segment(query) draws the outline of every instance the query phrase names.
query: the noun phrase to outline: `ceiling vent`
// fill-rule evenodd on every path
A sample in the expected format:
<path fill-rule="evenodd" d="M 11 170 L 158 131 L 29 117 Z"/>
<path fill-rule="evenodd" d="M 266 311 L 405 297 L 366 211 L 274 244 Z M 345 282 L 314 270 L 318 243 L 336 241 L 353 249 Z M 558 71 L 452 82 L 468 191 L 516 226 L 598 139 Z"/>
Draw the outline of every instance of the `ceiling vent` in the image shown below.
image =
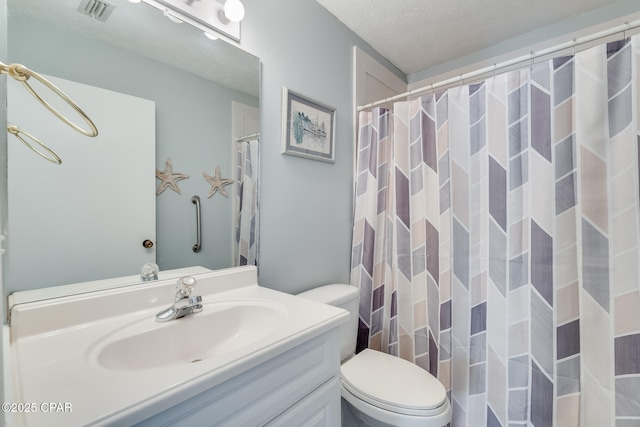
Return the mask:
<path fill-rule="evenodd" d="M 77 9 L 77 11 L 91 17 L 93 19 L 103 22 L 107 20 L 115 8 L 115 6 L 111 4 L 104 1 L 98 0 L 82 0 L 80 4 Z"/>

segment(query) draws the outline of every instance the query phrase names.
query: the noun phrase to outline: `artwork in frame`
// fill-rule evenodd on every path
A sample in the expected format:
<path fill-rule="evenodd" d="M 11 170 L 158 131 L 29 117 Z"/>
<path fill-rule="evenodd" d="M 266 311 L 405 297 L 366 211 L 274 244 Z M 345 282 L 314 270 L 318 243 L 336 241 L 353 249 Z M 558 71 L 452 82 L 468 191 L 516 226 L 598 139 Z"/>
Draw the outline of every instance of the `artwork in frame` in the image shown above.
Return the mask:
<path fill-rule="evenodd" d="M 282 153 L 326 162 L 335 162 L 335 122 L 336 112 L 335 108 L 330 107 L 283 87 L 283 130 Z"/>

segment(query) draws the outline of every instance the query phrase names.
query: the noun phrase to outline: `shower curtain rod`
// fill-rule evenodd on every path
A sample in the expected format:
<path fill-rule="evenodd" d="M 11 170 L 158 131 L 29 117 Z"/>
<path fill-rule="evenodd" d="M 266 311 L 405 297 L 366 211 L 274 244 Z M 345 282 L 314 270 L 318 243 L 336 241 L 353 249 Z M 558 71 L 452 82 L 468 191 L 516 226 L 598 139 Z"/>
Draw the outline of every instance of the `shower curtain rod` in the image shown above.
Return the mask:
<path fill-rule="evenodd" d="M 574 54 L 577 47 L 602 39 L 609 37 L 618 33 L 623 33 L 625 40 L 628 32 L 640 28 L 640 19 L 630 23 L 629 22 L 591 35 L 579 38 L 574 38 L 572 41 L 563 43 L 550 48 L 541 50 L 537 52 L 533 51 L 529 54 L 505 61 L 467 73 L 463 73 L 458 76 L 437 82 L 390 97 L 357 107 L 357 111 L 369 109 L 380 105 L 414 96 L 419 94 L 432 93 L 439 89 L 446 89 L 455 86 L 482 80 L 480 77 L 485 77 L 489 75 L 494 75 L 499 71 L 504 71 L 507 69 L 516 69 L 526 65 L 532 66 L 537 58 L 549 56 L 573 48 Z"/>
<path fill-rule="evenodd" d="M 247 135 L 243 137 L 236 139 L 236 143 L 237 141 L 238 143 L 247 141 L 258 138 L 260 134 L 261 133 L 255 133 L 253 134 Z"/>

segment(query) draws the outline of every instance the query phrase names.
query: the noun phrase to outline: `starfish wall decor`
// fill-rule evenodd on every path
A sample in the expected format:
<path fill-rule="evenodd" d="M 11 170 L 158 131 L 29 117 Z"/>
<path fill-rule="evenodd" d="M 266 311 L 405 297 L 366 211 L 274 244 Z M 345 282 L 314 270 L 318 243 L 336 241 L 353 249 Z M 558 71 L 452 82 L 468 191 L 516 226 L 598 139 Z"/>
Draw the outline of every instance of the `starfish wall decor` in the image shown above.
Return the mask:
<path fill-rule="evenodd" d="M 159 195 L 167 188 L 170 188 L 179 194 L 181 194 L 177 181 L 189 178 L 189 175 L 181 173 L 173 173 L 173 166 L 170 158 L 167 158 L 165 165 L 165 169 L 162 171 L 156 169 L 156 177 L 161 180 L 160 186 L 158 188 L 156 194 Z"/>
<path fill-rule="evenodd" d="M 207 197 L 211 198 L 216 192 L 220 192 L 223 196 L 228 197 L 226 190 L 225 191 L 224 186 L 234 183 L 235 181 L 231 179 L 226 179 L 221 177 L 221 171 L 219 165 L 216 165 L 215 171 L 215 175 L 212 177 L 207 174 L 203 171 L 203 175 L 205 179 L 211 186 Z"/>

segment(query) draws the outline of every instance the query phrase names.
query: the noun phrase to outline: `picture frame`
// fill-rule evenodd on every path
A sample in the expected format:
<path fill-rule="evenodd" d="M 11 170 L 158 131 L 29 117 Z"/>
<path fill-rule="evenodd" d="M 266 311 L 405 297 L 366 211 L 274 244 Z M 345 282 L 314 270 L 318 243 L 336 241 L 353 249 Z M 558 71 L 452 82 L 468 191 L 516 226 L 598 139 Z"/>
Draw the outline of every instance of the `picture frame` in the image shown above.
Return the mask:
<path fill-rule="evenodd" d="M 330 163 L 335 163 L 335 135 L 336 109 L 300 94 L 283 86 L 283 130 L 282 149 L 281 153 Z"/>

